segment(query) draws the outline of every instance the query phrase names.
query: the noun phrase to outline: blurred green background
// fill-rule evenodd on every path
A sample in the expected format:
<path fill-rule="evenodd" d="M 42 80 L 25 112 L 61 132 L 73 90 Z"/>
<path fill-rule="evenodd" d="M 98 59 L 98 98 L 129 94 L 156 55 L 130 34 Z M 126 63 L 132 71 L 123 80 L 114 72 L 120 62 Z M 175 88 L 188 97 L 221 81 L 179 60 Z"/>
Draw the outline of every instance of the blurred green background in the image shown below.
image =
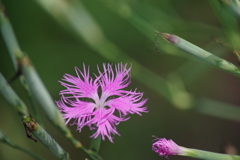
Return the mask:
<path fill-rule="evenodd" d="M 154 30 L 175 34 L 237 65 L 237 59 L 229 49 L 214 42 L 210 36 L 214 36 L 230 44 L 231 38 L 227 29 L 216 14 L 209 0 L 194 1 L 188 0 L 177 1 L 169 0 L 132 0 L 120 1 L 100 0 L 94 1 L 82 0 L 81 3 L 91 17 L 101 29 L 104 37 L 114 44 L 126 55 L 163 78 L 168 82 L 170 78 L 177 74 L 180 76 L 187 92 L 197 96 L 235 105 L 240 105 L 239 96 L 240 92 L 238 88 L 240 87 L 239 78 L 235 76 L 217 69 L 177 49 L 158 37 L 159 54 L 156 50 L 155 44 L 156 40 Z M 191 110 L 180 109 L 138 78 L 133 78 L 130 88 L 135 88 L 144 93 L 144 97 L 149 99 L 147 103 L 150 112 L 140 116 L 134 115 L 127 121 L 116 126 L 121 136 L 115 136 L 113 145 L 108 140 L 101 142 L 100 155 L 106 160 L 147 160 L 164 159 L 152 151 L 151 147 L 153 139 L 152 135 L 173 139 L 178 145 L 216 152 L 223 152 L 226 141 L 233 144 L 236 148 L 240 148 L 240 126 L 238 122 L 207 115 Z M 82 68 L 83 63 L 91 66 L 91 71 L 96 73 L 96 66 L 105 63 L 114 63 L 110 59 L 99 54 L 98 49 L 94 48 L 81 38 L 66 22 L 61 25 L 35 1 L 25 0 L 2 0 L 22 50 L 27 53 L 54 100 L 59 100 L 59 91 L 64 89 L 58 82 L 66 72 L 75 76 L 74 67 Z M 27 138 L 22 124 L 15 110 L 11 108 L 4 98 L 0 95 L 0 127 L 14 142 L 46 159 L 56 159 L 40 142 L 36 143 Z M 39 109 L 47 131 L 70 155 L 72 159 L 83 159 L 87 156 L 79 149 L 75 149 L 69 141 L 64 138 L 60 132 L 49 123 L 41 109 Z M 0 41 L 0 70 L 7 80 L 14 76 L 13 65 L 4 42 L 1 36 Z M 0 160 L 32 160 L 29 156 L 4 144 L 0 143 Z M 91 132 L 87 127 L 80 133 L 76 130 L 76 126 L 69 126 L 74 136 L 78 139 L 87 147 L 89 146 Z M 28 99 L 22 87 L 18 81 L 14 81 L 11 85 L 21 98 L 29 105 Z M 193 158 L 170 156 L 170 160 L 187 160 Z M 92 39 L 98 39 L 98 35 L 92 35 Z M 110 50 L 106 53 L 111 57 L 112 51 Z M 137 68 L 133 65 L 133 76 Z M 121 3 L 125 4 L 118 9 Z M 141 77 L 147 77 L 143 73 Z M 192 61 L 189 66 L 185 65 Z M 81 23 L 85 23 L 84 18 Z"/>

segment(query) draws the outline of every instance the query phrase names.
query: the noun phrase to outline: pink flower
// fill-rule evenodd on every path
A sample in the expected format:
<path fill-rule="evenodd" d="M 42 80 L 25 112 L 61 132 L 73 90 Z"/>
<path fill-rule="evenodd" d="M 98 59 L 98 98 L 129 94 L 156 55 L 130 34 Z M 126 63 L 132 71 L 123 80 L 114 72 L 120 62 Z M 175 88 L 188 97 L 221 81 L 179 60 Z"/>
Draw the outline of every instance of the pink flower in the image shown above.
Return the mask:
<path fill-rule="evenodd" d="M 184 152 L 183 153 L 183 148 L 177 145 L 174 141 L 170 140 L 166 140 L 165 138 L 157 138 L 157 137 L 153 140 L 155 141 L 152 146 L 152 150 L 159 154 L 160 156 L 164 156 L 166 158 L 170 155 L 174 155 L 183 154 Z"/>
<path fill-rule="evenodd" d="M 67 89 L 60 91 L 61 99 L 56 102 L 62 113 L 63 111 L 63 116 L 66 120 L 66 124 L 70 122 L 71 119 L 75 119 L 72 125 L 77 124 L 77 130 L 81 131 L 84 126 L 88 126 L 91 130 L 96 128 L 96 131 L 91 137 L 97 138 L 100 134 L 105 141 L 105 135 L 112 143 L 113 141 L 112 134 L 120 135 L 117 131 L 116 127 L 120 122 L 128 120 L 131 117 L 125 117 L 129 114 L 133 114 L 136 113 L 141 115 L 141 112 L 147 112 L 147 107 L 141 107 L 146 103 L 147 99 L 142 99 L 144 93 L 136 92 L 136 88 L 134 91 L 128 91 L 124 90 L 131 82 L 131 78 L 130 73 L 131 67 L 127 69 L 127 64 L 123 65 L 122 63 L 115 65 L 115 70 L 111 64 L 103 64 L 103 72 L 98 68 L 99 75 L 95 75 L 95 78 L 92 78 L 89 74 L 89 67 L 87 68 L 83 64 L 83 72 L 76 68 L 77 77 L 65 73 L 63 80 L 61 79 L 66 82 L 59 81 Z"/>

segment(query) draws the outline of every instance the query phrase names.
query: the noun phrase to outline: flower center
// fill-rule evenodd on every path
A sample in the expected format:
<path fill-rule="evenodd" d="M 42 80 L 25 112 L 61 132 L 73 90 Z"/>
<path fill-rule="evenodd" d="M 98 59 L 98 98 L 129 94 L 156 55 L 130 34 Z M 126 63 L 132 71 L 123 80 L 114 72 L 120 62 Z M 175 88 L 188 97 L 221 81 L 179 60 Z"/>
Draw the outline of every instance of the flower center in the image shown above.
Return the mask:
<path fill-rule="evenodd" d="M 96 106 L 96 109 L 103 108 L 107 105 L 105 103 L 108 97 L 109 96 L 105 96 L 107 95 L 103 93 L 101 95 L 97 94 L 94 95 L 93 98 L 95 102 Z"/>

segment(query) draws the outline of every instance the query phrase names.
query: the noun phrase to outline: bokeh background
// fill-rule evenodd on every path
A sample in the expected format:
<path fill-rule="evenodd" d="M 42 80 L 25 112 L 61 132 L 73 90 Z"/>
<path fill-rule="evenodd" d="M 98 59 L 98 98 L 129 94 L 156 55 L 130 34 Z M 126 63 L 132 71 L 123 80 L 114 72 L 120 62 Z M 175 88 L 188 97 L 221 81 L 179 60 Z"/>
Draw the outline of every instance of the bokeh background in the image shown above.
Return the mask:
<path fill-rule="evenodd" d="M 144 97 L 149 99 L 147 103 L 150 112 L 140 116 L 134 115 L 127 121 L 120 124 L 117 128 L 121 136 L 114 136 L 114 143 L 103 141 L 99 153 L 106 160 L 153 160 L 164 159 L 152 151 L 151 147 L 153 139 L 152 135 L 174 140 L 177 144 L 187 147 L 223 153 L 225 144 L 230 143 L 240 150 L 240 127 L 239 122 L 210 115 L 193 109 L 179 108 L 178 102 L 171 101 L 155 90 L 160 82 L 154 82 L 151 87 L 145 83 L 147 75 L 134 67 L 136 62 L 161 77 L 166 82 L 175 83 L 182 82 L 187 93 L 200 97 L 209 99 L 223 103 L 239 106 L 240 84 L 239 77 L 230 74 L 219 70 L 180 50 L 155 36 L 154 31 L 158 31 L 175 34 L 208 51 L 238 65 L 237 59 L 229 48 L 221 46 L 212 40 L 212 36 L 218 38 L 227 43 L 235 45 L 231 42 L 231 36 L 237 34 L 238 27 L 229 30 L 228 25 L 232 26 L 231 21 L 223 23 L 211 0 L 203 0 L 199 1 L 185 0 L 178 1 L 170 0 L 128 0 L 120 1 L 100 0 L 94 1 L 82 0 L 81 5 L 94 21 L 107 41 L 115 45 L 124 59 L 118 58 L 113 61 L 110 57 L 115 55 L 111 49 L 102 51 L 108 56 L 100 54 L 99 48 L 95 48 L 90 44 L 65 21 L 60 23 L 45 10 L 37 1 L 23 0 L 2 0 L 22 50 L 27 53 L 54 100 L 59 100 L 59 91 L 64 89 L 58 82 L 66 72 L 75 75 L 74 66 L 81 68 L 83 63 L 91 66 L 91 71 L 96 73 L 96 66 L 105 63 L 127 62 L 133 65 L 132 75 L 141 75 L 133 78 L 129 88 L 135 88 L 145 93 Z M 0 129 L 6 133 L 14 142 L 46 159 L 56 159 L 40 142 L 36 143 L 27 138 L 22 124 L 15 110 L 0 95 Z M 70 154 L 72 159 L 84 160 L 87 156 L 80 150 L 74 148 L 54 126 L 49 123 L 40 107 L 38 109 L 44 122 L 46 131 Z M 7 80 L 14 76 L 14 69 L 4 41 L 1 36 L 0 41 L 0 70 Z M 21 152 L 1 143 L 0 148 L 0 160 L 31 160 L 32 158 Z M 76 130 L 76 126 L 69 126 L 74 136 L 87 147 L 89 146 L 91 132 L 87 127 L 80 133 Z M 28 106 L 31 105 L 20 83 L 16 80 L 10 84 Z M 176 156 L 170 156 L 170 160 L 187 160 L 191 158 Z M 99 39 L 93 30 L 91 40 Z M 82 19 L 81 24 L 88 24 L 86 19 Z M 91 31 L 91 26 L 86 26 L 86 32 Z M 238 24 L 237 20 L 232 16 L 235 21 L 234 25 Z M 66 2 L 72 4 L 74 0 L 70 0 Z M 185 100 L 180 97 L 179 103 Z M 158 41 L 159 48 L 154 44 Z M 199 106 L 205 108 L 204 103 Z"/>

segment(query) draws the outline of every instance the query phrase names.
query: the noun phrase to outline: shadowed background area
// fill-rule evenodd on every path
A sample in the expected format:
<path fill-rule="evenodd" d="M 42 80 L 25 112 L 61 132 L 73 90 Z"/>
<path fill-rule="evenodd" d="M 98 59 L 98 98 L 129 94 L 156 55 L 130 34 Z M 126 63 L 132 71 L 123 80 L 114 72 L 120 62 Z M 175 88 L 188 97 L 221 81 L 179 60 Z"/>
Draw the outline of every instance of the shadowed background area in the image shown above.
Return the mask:
<path fill-rule="evenodd" d="M 175 89 L 169 89 L 167 84 L 181 83 L 186 92 L 198 97 L 205 98 L 231 105 L 240 105 L 239 97 L 240 93 L 239 89 L 240 85 L 239 77 L 219 70 L 180 50 L 155 35 L 155 31 L 170 33 L 177 35 L 198 46 L 239 66 L 237 60 L 231 49 L 222 46 L 211 40 L 212 36 L 232 45 L 238 43 L 232 41 L 231 36 L 238 34 L 236 30 L 226 27 L 228 22 L 223 22 L 210 0 L 193 1 L 189 0 L 176 1 L 170 0 L 163 0 L 159 1 L 153 0 L 144 1 L 134 0 L 118 1 L 100 0 L 94 1 L 82 0 L 80 11 L 84 10 L 88 15 L 79 21 L 79 27 L 86 27 L 86 32 L 80 30 L 80 34 L 66 21 L 52 17 L 37 1 L 2 0 L 21 48 L 29 57 L 54 100 L 60 100 L 59 92 L 64 89 L 59 82 L 65 73 L 76 75 L 74 67 L 82 69 L 83 63 L 91 66 L 92 73 L 97 73 L 97 65 L 101 66 L 104 63 L 113 63 L 128 62 L 132 67 L 132 82 L 128 89 L 136 89 L 144 93 L 144 98 L 149 98 L 147 105 L 150 113 L 145 113 L 141 116 L 132 114 L 130 120 L 121 123 L 116 127 L 121 136 L 114 136 L 114 144 L 107 140 L 102 141 L 99 153 L 105 160 L 151 160 L 164 159 L 152 151 L 151 147 L 153 139 L 152 135 L 172 139 L 181 146 L 223 153 L 227 142 L 240 149 L 240 126 L 238 121 L 202 113 L 200 105 L 198 110 L 181 107 L 189 100 L 180 97 L 173 100 L 155 90 L 160 82 L 148 79 L 156 83 L 146 85 L 148 75 L 133 64 L 138 63 L 162 78 L 168 87 L 167 92 L 175 92 Z M 56 159 L 40 142 L 36 143 L 26 137 L 24 128 L 17 114 L 4 98 L 0 95 L 0 129 L 17 144 L 47 159 Z M 43 111 L 38 107 L 45 129 L 70 155 L 72 159 L 83 159 L 87 157 L 81 150 L 75 148 L 47 119 Z M 0 71 L 6 79 L 11 79 L 15 74 L 13 66 L 4 41 L 1 36 L 0 41 Z M 29 156 L 4 144 L 0 143 L 0 159 L 7 160 L 17 159 L 22 160 L 32 160 Z M 91 132 L 87 127 L 80 133 L 76 130 L 76 126 L 69 126 L 74 136 L 89 148 Z M 18 80 L 11 83 L 12 87 L 24 102 L 29 106 L 29 100 Z M 170 160 L 189 160 L 193 158 L 170 156 Z M 111 48 L 107 49 L 102 47 L 110 42 L 116 46 L 115 50 Z M 95 28 L 87 25 L 89 21 L 88 16 L 95 22 Z M 115 52 L 119 52 L 120 56 L 115 58 Z M 96 35 L 96 30 L 100 30 L 101 35 Z M 221 109 L 210 112 L 217 113 Z M 66 3 L 74 3 L 70 0 Z M 89 36 L 84 39 L 84 35 Z"/>

